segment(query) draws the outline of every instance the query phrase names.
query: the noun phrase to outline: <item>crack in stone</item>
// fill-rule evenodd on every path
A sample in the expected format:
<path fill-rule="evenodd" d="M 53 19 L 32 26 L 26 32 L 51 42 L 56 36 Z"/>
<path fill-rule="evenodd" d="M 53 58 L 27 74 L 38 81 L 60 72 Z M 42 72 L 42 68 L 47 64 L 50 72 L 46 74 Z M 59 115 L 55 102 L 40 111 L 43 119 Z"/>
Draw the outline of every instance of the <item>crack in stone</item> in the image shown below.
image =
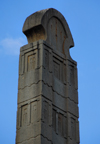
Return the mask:
<path fill-rule="evenodd" d="M 53 92 L 54 92 L 60 96 L 66 99 L 67 98 L 68 98 L 76 104 L 78 104 L 76 102 L 69 97 L 66 97 L 60 94 L 56 91 L 54 90 L 52 86 L 50 86 L 42 80 L 40 80 L 36 83 L 32 83 L 30 86 L 26 86 L 23 88 L 18 89 L 21 90 L 22 90 L 26 88 L 26 87 L 30 87 L 35 84 L 38 84 L 39 82 L 43 82 L 44 85 L 46 85 L 51 88 Z"/>

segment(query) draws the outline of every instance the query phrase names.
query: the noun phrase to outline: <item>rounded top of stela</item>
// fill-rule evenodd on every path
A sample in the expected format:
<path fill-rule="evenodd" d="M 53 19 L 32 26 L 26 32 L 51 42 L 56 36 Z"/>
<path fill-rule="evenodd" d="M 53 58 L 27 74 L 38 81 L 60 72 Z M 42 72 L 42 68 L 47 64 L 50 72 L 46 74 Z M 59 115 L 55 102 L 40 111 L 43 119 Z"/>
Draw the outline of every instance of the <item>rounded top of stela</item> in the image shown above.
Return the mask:
<path fill-rule="evenodd" d="M 53 8 L 49 8 L 44 10 L 38 11 L 32 14 L 28 17 L 26 19 L 24 23 L 22 31 L 26 36 L 28 40 L 28 44 L 29 43 L 40 40 L 41 39 L 46 41 L 51 45 L 55 46 L 61 51 L 64 53 L 64 50 L 65 44 L 68 49 L 74 46 L 74 42 L 68 25 L 64 17 L 60 12 Z"/>

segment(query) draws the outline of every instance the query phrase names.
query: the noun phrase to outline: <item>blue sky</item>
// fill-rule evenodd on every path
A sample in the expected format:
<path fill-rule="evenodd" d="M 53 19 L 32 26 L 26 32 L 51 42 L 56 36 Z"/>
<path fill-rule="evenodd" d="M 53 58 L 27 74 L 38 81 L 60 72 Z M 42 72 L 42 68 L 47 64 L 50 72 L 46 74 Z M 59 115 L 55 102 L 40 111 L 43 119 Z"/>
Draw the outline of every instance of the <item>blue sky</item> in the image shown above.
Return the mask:
<path fill-rule="evenodd" d="M 25 36 L 22 31 L 23 24 L 27 16 L 39 10 L 50 8 L 54 8 L 61 12 L 64 16 L 68 23 L 75 43 L 75 47 L 70 50 L 71 57 L 78 62 L 78 81 L 79 103 L 79 108 L 80 136 L 80 140 L 81 144 L 100 144 L 100 112 L 99 114 L 100 106 L 100 90 L 99 92 L 100 84 L 100 26 L 100 0 L 83 0 L 85 1 L 79 0 L 43 0 L 15 0 L 17 1 L 11 0 L 3 0 L 0 4 L 0 102 L 1 100 L 0 107 L 0 144 L 15 144 L 16 126 L 16 119 L 17 103 L 18 81 L 18 72 L 19 54 L 19 50 L 21 46 L 27 44 L 27 40 Z"/>

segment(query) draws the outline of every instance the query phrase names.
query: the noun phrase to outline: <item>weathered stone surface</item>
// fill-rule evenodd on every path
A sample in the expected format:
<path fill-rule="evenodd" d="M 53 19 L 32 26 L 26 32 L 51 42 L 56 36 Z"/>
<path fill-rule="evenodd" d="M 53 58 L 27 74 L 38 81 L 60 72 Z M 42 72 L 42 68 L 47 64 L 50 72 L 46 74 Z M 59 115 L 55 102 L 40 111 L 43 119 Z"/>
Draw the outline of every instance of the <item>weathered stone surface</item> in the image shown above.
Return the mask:
<path fill-rule="evenodd" d="M 54 77 L 53 82 L 53 90 L 56 92 L 60 95 L 65 96 L 65 85 L 59 81 L 56 77 Z"/>
<path fill-rule="evenodd" d="M 79 121 L 77 121 L 76 126 L 76 142 L 79 143 L 80 143 L 79 130 Z"/>
<path fill-rule="evenodd" d="M 71 87 L 68 83 L 67 85 L 66 92 L 66 97 L 67 97 L 71 100 L 75 102 L 77 105 L 78 103 L 78 91 L 74 89 L 73 91 L 72 87 L 72 85 Z"/>
<path fill-rule="evenodd" d="M 41 135 L 37 136 L 36 138 L 32 138 L 28 140 L 26 140 L 22 142 L 18 142 L 17 144 L 40 144 L 41 142 Z"/>
<path fill-rule="evenodd" d="M 23 33 L 27 36 L 28 44 L 20 48 L 19 69 L 18 96 L 17 121 L 16 140 L 16 144 L 67 144 L 80 144 L 79 137 L 79 124 L 78 120 L 79 116 L 78 107 L 78 93 L 77 70 L 77 63 L 70 57 L 69 49 L 74 46 L 74 42 L 67 23 L 65 19 L 61 13 L 56 10 L 51 8 L 45 10 L 39 11 L 29 16 L 25 21 L 23 28 Z"/>
<path fill-rule="evenodd" d="M 52 100 L 53 106 L 54 104 L 57 108 L 58 107 L 64 111 L 66 111 L 66 98 L 60 95 L 55 92 L 53 92 L 53 96 Z"/>
<path fill-rule="evenodd" d="M 52 102 L 43 96 L 42 97 L 42 122 L 46 124 L 47 126 L 51 126 L 52 124 Z"/>
<path fill-rule="evenodd" d="M 41 134 L 41 122 L 36 122 L 38 123 L 31 124 L 28 126 L 21 127 L 17 132 L 17 136 L 15 137 L 17 137 L 16 141 L 18 142 L 22 142 L 31 138 L 34 138 Z"/>
<path fill-rule="evenodd" d="M 74 141 L 74 142 L 79 143 L 79 125 L 77 117 L 72 115 L 73 114 L 68 113 L 67 115 L 68 119 L 68 137 Z"/>
<path fill-rule="evenodd" d="M 26 140 L 20 143 L 19 142 L 16 144 L 41 144 L 39 143 L 47 144 L 51 144 L 51 141 L 48 140 L 41 135 L 37 136 L 36 138 L 32 138 L 28 140 Z"/>
<path fill-rule="evenodd" d="M 47 99 L 52 100 L 52 94 L 53 96 L 52 92 L 53 94 L 52 87 L 50 87 L 47 85 L 43 83 L 42 84 L 42 95 L 46 97 Z"/>
<path fill-rule="evenodd" d="M 18 93 L 18 103 L 20 103 L 29 99 L 31 99 L 40 95 L 41 95 L 42 91 L 42 84 L 41 80 L 38 84 L 34 84 L 29 87 L 25 87 L 24 89 L 20 89 Z"/>
<path fill-rule="evenodd" d="M 76 141 L 69 138 L 68 139 L 68 144 L 77 144 Z"/>
<path fill-rule="evenodd" d="M 73 101 L 68 98 L 65 100 L 67 101 L 66 106 L 67 104 L 67 111 L 71 113 L 78 118 L 79 117 L 78 108 L 77 104 Z"/>
<path fill-rule="evenodd" d="M 64 38 L 69 40 L 69 48 L 75 45 L 74 44 L 70 31 L 70 30 L 68 26 L 68 24 L 67 24 L 65 19 L 61 13 L 54 9 L 47 9 L 45 10 L 39 11 L 29 16 L 26 20 L 23 27 L 23 31 L 25 35 L 26 35 L 29 42 L 30 43 L 36 41 L 38 41 L 40 39 L 46 40 L 51 44 L 50 42 L 55 43 L 56 40 L 55 35 L 56 33 L 56 37 L 60 34 L 62 38 L 63 36 Z M 59 33 L 59 30 L 60 26 L 62 30 L 60 31 L 61 33 Z M 65 40 L 62 39 L 63 43 L 64 43 Z M 57 41 L 59 44 L 59 39 Z M 64 34 L 63 33 L 65 33 L 65 37 Z M 61 47 L 60 48 L 61 50 Z"/>
<path fill-rule="evenodd" d="M 44 123 L 42 123 L 41 126 L 41 133 L 43 136 L 44 137 L 48 139 L 50 141 L 52 141 L 52 127 L 51 127 Z"/>
<path fill-rule="evenodd" d="M 53 130 L 53 136 L 52 140 L 53 138 L 53 143 L 62 144 L 60 143 L 66 144 L 66 139 L 62 137 L 59 135 L 57 135 Z"/>
<path fill-rule="evenodd" d="M 33 84 L 38 84 L 40 80 L 41 82 L 42 78 L 42 67 L 39 69 L 37 69 L 30 71 L 29 72 L 24 74 L 25 75 L 20 75 L 19 78 L 19 84 L 18 88 L 21 89 L 26 88 L 24 87 L 29 87 Z"/>
<path fill-rule="evenodd" d="M 42 117 L 41 113 L 42 109 L 41 111 L 42 106 L 41 103 L 42 103 L 41 96 L 38 96 L 38 97 L 31 99 L 27 101 L 23 102 L 18 105 L 17 118 L 17 129 L 20 129 L 21 127 L 28 126 L 31 124 L 41 121 Z M 35 114 L 35 118 L 34 116 Z"/>

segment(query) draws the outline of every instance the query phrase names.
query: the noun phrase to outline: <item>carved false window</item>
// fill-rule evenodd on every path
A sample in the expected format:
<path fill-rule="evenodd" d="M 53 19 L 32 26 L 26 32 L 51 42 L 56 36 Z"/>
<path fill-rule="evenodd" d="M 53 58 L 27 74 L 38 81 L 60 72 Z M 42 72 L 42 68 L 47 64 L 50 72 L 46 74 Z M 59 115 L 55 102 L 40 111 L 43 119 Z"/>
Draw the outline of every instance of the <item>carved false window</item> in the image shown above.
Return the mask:
<path fill-rule="evenodd" d="M 53 73 L 55 77 L 61 81 L 63 81 L 63 64 L 60 60 L 55 57 L 53 57 Z"/>
<path fill-rule="evenodd" d="M 52 125 L 55 132 L 56 130 L 56 110 L 53 109 L 52 118 Z"/>
<path fill-rule="evenodd" d="M 37 65 L 37 50 L 33 50 L 35 51 L 30 51 L 24 54 L 26 55 L 24 57 L 25 65 L 23 66 L 25 70 L 25 73 L 33 70 L 36 69 Z"/>
<path fill-rule="evenodd" d="M 28 71 L 30 71 L 34 69 L 35 69 L 36 57 L 34 53 L 33 55 L 29 55 L 28 58 Z"/>
<path fill-rule="evenodd" d="M 37 121 L 37 101 L 35 101 L 31 103 L 31 123 L 33 123 Z"/>
<path fill-rule="evenodd" d="M 75 83 L 74 82 L 74 77 L 75 79 L 74 74 L 74 66 L 71 65 L 70 68 L 70 82 L 73 87 Z"/>
<path fill-rule="evenodd" d="M 72 139 L 74 139 L 75 141 L 76 137 L 76 122 L 74 118 L 71 118 L 71 131 Z"/>
<path fill-rule="evenodd" d="M 47 50 L 45 50 L 45 66 L 49 71 L 49 51 Z"/>
<path fill-rule="evenodd" d="M 53 61 L 54 70 L 54 74 L 56 78 L 60 79 L 60 66 L 57 62 Z"/>
<path fill-rule="evenodd" d="M 28 119 L 28 105 L 24 105 L 23 107 L 22 105 L 22 126 L 23 126 L 27 125 Z"/>
<path fill-rule="evenodd" d="M 45 123 L 49 123 L 49 106 L 48 102 L 44 101 L 44 119 Z"/>
<path fill-rule="evenodd" d="M 62 137 L 63 133 L 63 118 L 62 114 L 58 113 L 58 135 L 59 133 Z"/>

